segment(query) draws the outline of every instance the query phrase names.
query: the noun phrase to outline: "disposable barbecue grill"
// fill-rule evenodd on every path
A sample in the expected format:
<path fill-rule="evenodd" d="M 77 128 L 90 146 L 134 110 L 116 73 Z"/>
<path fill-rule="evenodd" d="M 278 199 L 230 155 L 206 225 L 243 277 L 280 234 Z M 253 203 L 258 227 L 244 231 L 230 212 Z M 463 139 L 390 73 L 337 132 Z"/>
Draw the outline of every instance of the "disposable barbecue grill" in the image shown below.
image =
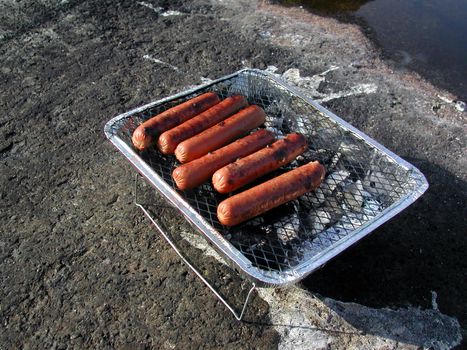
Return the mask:
<path fill-rule="evenodd" d="M 166 232 L 142 204 L 135 202 L 179 255 L 229 309 L 237 319 L 241 319 L 251 293 L 256 286 L 283 286 L 295 283 L 322 266 L 338 254 L 358 241 L 411 204 L 428 189 L 428 182 L 419 170 L 343 120 L 270 73 L 253 69 L 245 69 L 206 84 L 148 104 L 113 118 L 105 125 L 105 133 L 108 138 L 146 180 L 216 249 L 235 270 L 252 281 L 253 286 L 239 315 L 187 260 L 174 242 L 174 232 Z M 313 160 L 319 160 L 326 168 L 328 174 L 318 189 L 258 217 L 234 227 L 227 227 L 220 224 L 216 216 L 217 205 L 227 197 L 216 192 L 209 183 L 193 190 L 178 191 L 170 174 L 178 164 L 175 157 L 163 155 L 155 149 L 143 152 L 136 151 L 131 144 L 131 134 L 140 123 L 165 110 L 207 91 L 214 91 L 222 98 L 237 94 L 246 96 L 250 104 L 257 104 L 267 112 L 266 127 L 274 132 L 278 138 L 291 132 L 300 132 L 306 136 L 309 144 L 309 150 L 288 166 L 270 175 L 272 177 Z"/>

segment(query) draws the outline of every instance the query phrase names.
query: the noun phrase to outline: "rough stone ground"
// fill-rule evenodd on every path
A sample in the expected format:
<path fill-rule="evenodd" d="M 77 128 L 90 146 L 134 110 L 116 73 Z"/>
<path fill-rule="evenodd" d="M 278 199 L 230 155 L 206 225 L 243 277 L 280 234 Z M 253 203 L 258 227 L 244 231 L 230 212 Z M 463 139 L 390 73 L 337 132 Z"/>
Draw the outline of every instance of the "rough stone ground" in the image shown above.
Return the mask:
<path fill-rule="evenodd" d="M 246 316 L 250 322 L 238 323 L 209 292 L 184 266 L 154 231 L 132 202 L 133 170 L 103 136 L 103 126 L 110 117 L 200 82 L 201 77 L 215 78 L 247 66 L 264 69 L 273 64 L 281 74 L 297 67 L 301 77 L 312 77 L 335 66 L 318 85 L 311 79 L 295 79 L 309 94 L 323 100 L 324 105 L 421 169 L 432 186 L 425 195 L 413 206 L 304 281 L 300 287 L 315 294 L 317 311 L 330 312 L 338 300 L 379 308 L 432 307 L 432 291 L 436 292 L 440 312 L 458 319 L 465 339 L 467 326 L 466 199 L 466 114 L 447 101 L 456 98 L 426 83 L 417 75 L 388 68 L 357 27 L 325 19 L 297 10 L 287 10 L 261 2 L 189 1 L 18 1 L 1 0 L 0 5 L 0 265 L 0 348 L 161 348 L 274 348 L 284 335 L 271 326 L 275 315 L 257 293 Z M 212 279 L 225 275 L 221 287 L 239 305 L 244 295 L 241 279 L 211 258 L 197 256 L 196 263 Z M 349 344 L 365 344 L 365 334 L 355 333 L 353 339 L 334 337 L 333 348 L 344 348 Z M 164 216 L 170 229 L 185 227 L 180 218 L 168 212 Z M 458 343 L 456 331 L 433 347 L 444 348 Z M 395 338 L 384 346 L 394 348 L 406 346 Z M 196 256 L 200 252 L 185 242 L 184 247 Z M 354 324 L 365 332 L 364 321 Z M 425 345 L 412 340 L 412 348 Z M 372 89 L 354 90 L 362 84 Z M 348 91 L 360 92 L 341 97 Z"/>

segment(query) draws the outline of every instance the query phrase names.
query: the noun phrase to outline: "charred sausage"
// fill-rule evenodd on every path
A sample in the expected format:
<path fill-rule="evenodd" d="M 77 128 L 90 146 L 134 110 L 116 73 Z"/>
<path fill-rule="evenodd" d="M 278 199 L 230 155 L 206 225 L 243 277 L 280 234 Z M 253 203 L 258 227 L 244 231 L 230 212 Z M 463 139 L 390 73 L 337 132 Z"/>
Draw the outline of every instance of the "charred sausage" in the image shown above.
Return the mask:
<path fill-rule="evenodd" d="M 133 145 L 140 150 L 146 149 L 152 145 L 157 135 L 178 125 L 206 110 L 219 102 L 219 98 L 215 93 L 209 92 L 196 97 L 169 109 L 149 119 L 137 127 L 133 133 L 132 138 Z"/>
<path fill-rule="evenodd" d="M 219 204 L 217 210 L 217 216 L 221 224 L 228 226 L 234 226 L 289 201 L 297 198 L 305 193 L 313 190 L 320 185 L 325 175 L 325 167 L 316 161 L 304 165 L 281 175 L 245 191 L 228 198 Z"/>
<path fill-rule="evenodd" d="M 209 152 L 213 151 L 229 143 L 264 123 L 266 115 L 262 109 L 255 104 L 246 108 L 206 130 L 178 144 L 175 150 L 175 156 L 180 162 L 185 163 L 201 157 Z"/>
<path fill-rule="evenodd" d="M 302 134 L 296 133 L 288 134 L 284 139 L 279 140 L 268 146 L 246 157 L 229 164 L 215 172 L 212 178 L 213 185 L 216 190 L 221 193 L 226 193 L 231 192 L 280 167 L 291 162 L 308 148 L 306 139 Z"/>
<path fill-rule="evenodd" d="M 274 134 L 264 129 L 261 129 L 253 133 L 202 157 L 180 166 L 174 169 L 172 175 L 178 188 L 182 190 L 191 189 L 196 187 L 209 180 L 215 171 L 238 158 L 248 155 L 266 146 L 274 141 Z"/>
<path fill-rule="evenodd" d="M 227 98 L 205 111 L 191 119 L 161 134 L 158 140 L 158 147 L 161 152 L 165 154 L 173 154 L 175 149 L 179 143 L 195 135 L 220 122 L 249 104 L 244 96 L 236 95 Z"/>

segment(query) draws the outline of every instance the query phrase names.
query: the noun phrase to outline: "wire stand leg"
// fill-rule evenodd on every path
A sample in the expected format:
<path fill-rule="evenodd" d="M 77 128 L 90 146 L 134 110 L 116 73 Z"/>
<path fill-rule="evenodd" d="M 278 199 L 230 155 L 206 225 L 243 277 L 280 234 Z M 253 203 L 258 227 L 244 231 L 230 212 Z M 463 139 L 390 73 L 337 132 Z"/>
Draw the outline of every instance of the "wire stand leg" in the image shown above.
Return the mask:
<path fill-rule="evenodd" d="M 138 202 L 137 191 L 137 183 L 139 175 L 140 174 L 136 174 L 135 179 L 134 198 L 134 202 L 136 206 L 140 208 L 145 215 L 151 222 L 171 247 L 181 259 L 201 280 L 214 294 L 227 308 L 234 316 L 238 321 L 242 320 L 245 311 L 251 296 L 251 295 L 256 288 L 254 282 L 252 287 L 248 293 L 240 314 L 237 313 L 234 309 L 204 277 L 201 274 L 185 257 L 179 250 L 170 238 L 165 232 L 161 226 L 156 221 L 151 215 L 144 207 L 143 205 Z"/>

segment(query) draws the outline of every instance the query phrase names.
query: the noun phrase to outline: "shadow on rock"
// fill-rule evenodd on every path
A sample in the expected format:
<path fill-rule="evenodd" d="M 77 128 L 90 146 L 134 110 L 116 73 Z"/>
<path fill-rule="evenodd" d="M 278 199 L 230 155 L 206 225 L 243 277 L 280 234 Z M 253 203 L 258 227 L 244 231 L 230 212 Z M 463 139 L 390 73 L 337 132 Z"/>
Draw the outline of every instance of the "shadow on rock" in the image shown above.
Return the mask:
<path fill-rule="evenodd" d="M 407 159 L 424 173 L 430 184 L 428 191 L 415 203 L 393 219 L 379 228 L 374 233 L 304 280 L 303 284 L 309 291 L 338 300 L 363 304 L 372 307 L 406 307 L 411 305 L 428 309 L 439 306 L 441 312 L 458 318 L 461 326 L 465 327 L 467 320 L 464 308 L 467 292 L 465 277 L 467 266 L 465 255 L 467 248 L 467 240 L 465 234 L 467 223 L 466 199 L 467 187 L 466 183 L 441 167 L 422 160 Z M 345 318 L 348 310 L 340 312 Z"/>
<path fill-rule="evenodd" d="M 450 317 L 442 314 L 437 309 L 430 309 L 424 310 L 414 307 L 394 309 L 386 308 L 375 309 L 354 303 L 343 303 L 326 297 L 322 302 L 353 327 L 358 330 L 363 334 L 366 334 L 384 339 L 390 339 L 402 344 L 413 345 L 419 347 L 436 349 L 451 348 L 459 344 L 462 338 L 460 332 L 460 326 L 456 319 Z"/>
<path fill-rule="evenodd" d="M 343 349 L 378 349 L 387 348 L 410 349 L 428 348 L 433 349 L 447 349 L 458 345 L 462 339 L 460 325 L 456 319 L 442 314 L 436 309 L 423 310 L 415 307 L 393 309 L 385 308 L 373 308 L 355 303 L 343 302 L 329 298 L 321 298 L 296 287 L 281 289 L 259 289 L 258 293 L 270 306 L 269 312 L 271 323 L 261 322 L 259 324 L 272 326 L 281 336 L 280 348 L 320 349 L 324 348 Z"/>

